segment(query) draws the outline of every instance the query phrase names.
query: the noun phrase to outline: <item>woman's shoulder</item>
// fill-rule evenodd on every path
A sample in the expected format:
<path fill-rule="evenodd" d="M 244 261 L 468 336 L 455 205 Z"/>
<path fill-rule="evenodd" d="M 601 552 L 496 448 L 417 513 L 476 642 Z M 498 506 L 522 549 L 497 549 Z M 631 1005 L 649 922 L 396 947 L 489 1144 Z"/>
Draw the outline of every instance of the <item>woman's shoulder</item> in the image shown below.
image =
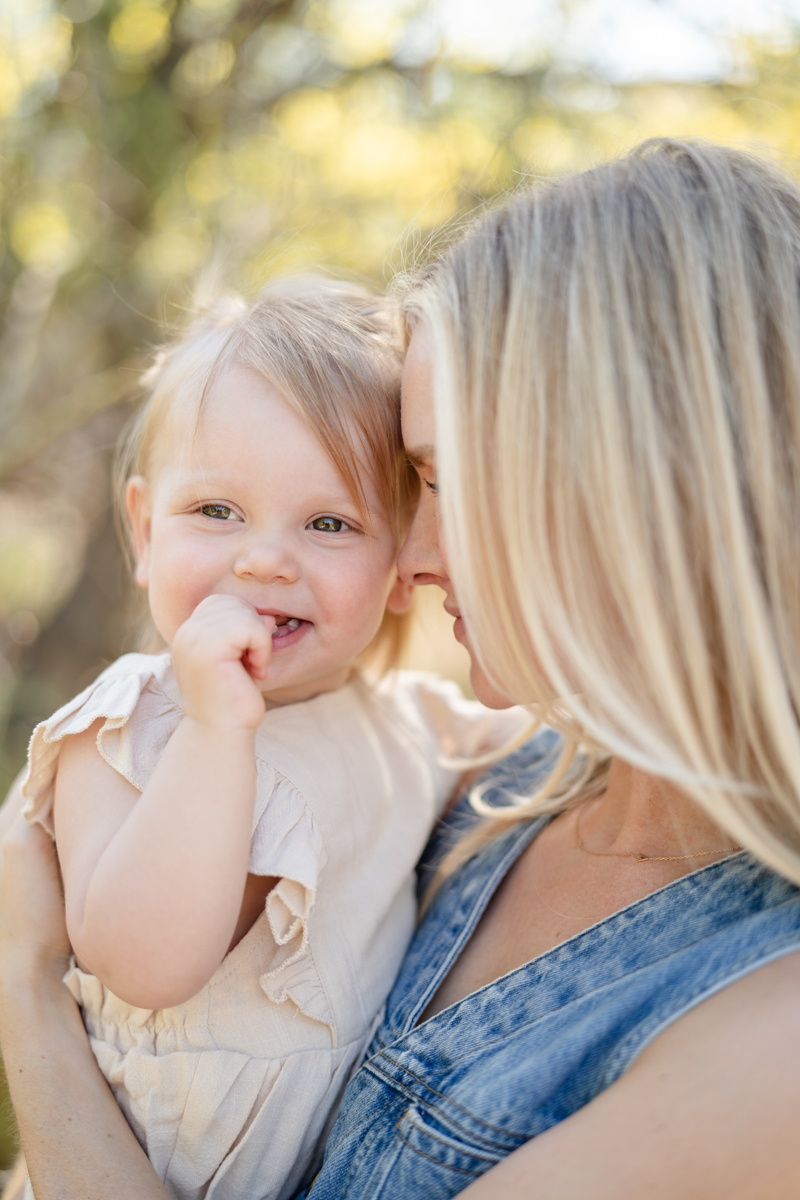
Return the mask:
<path fill-rule="evenodd" d="M 796 1079 L 800 1071 L 800 945 L 798 941 L 800 920 L 796 920 L 795 936 L 775 936 L 772 957 L 761 945 L 757 964 L 750 970 L 750 962 L 742 961 L 740 970 L 720 989 L 704 996 L 702 1002 L 690 1008 L 677 1019 L 668 1023 L 647 1043 L 638 1059 L 640 1063 L 658 1062 L 665 1055 L 670 1058 L 682 1053 L 693 1054 L 714 1037 L 729 1041 L 733 1035 L 739 1052 L 744 1056 L 746 1044 L 754 1045 L 762 1037 L 780 1036 L 780 1030 L 793 1035 L 783 1043 L 783 1052 L 791 1057 Z M 795 899 L 793 906 L 796 914 L 800 909 L 800 903 Z"/>
<path fill-rule="evenodd" d="M 647 1046 L 625 1074 L 600 1098 L 595 1123 L 623 1126 L 630 1145 L 636 1145 L 638 1133 L 648 1136 L 648 1128 L 664 1129 L 675 1147 L 677 1164 L 688 1158 L 685 1169 L 693 1184 L 710 1165 L 704 1147 L 713 1146 L 711 1176 L 704 1184 L 705 1195 L 729 1195 L 740 1188 L 742 1196 L 796 1195 L 798 1174 L 796 1144 L 797 1081 L 800 1076 L 800 952 L 796 944 L 775 948 L 775 957 L 764 956 L 755 967 L 745 962 L 741 974 L 669 1023 Z M 678 1171 L 670 1195 L 685 1195 L 690 1181 Z"/>

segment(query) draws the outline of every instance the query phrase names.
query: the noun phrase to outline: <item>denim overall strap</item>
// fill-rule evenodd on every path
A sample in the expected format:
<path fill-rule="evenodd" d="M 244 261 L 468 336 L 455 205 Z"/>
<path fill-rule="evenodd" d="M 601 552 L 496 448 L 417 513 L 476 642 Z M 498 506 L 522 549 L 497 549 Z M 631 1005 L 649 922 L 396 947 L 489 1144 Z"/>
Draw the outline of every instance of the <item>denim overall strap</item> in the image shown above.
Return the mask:
<path fill-rule="evenodd" d="M 444 883 L 435 898 L 435 919 L 423 921 L 407 953 L 388 1003 L 384 1020 L 367 1052 L 367 1059 L 404 1034 L 414 1026 L 471 935 L 494 892 L 511 867 L 549 818 L 545 817 L 519 823 L 491 842 L 481 855 L 470 861 L 454 876 Z"/>
<path fill-rule="evenodd" d="M 447 884 L 428 913 L 390 999 L 387 1014 L 362 1068 L 349 1086 L 309 1200 L 447 1200 L 517 1147 L 570 1115 L 615 1081 L 658 1033 L 697 1003 L 761 965 L 800 948 L 800 891 L 744 852 L 697 870 L 618 912 L 414 1027 L 414 1021 L 449 968 L 451 943 L 462 944 L 480 916 L 504 870 L 537 832 L 535 823 L 510 831 Z M 469 892 L 471 901 L 461 904 L 462 889 Z"/>
<path fill-rule="evenodd" d="M 438 1075 L 476 1056 L 481 1046 L 495 1047 L 500 1040 L 518 1041 L 520 1033 L 542 1022 L 550 1031 L 542 1047 L 553 1046 L 554 1056 L 564 1058 L 565 1046 L 556 1051 L 555 1032 L 568 1033 L 581 1007 L 592 1018 L 594 1039 L 600 1041 L 613 1030 L 618 1037 L 621 1012 L 626 1008 L 636 1028 L 618 1046 L 597 1082 L 605 1086 L 614 1081 L 653 1034 L 672 1018 L 749 969 L 786 951 L 786 938 L 800 948 L 800 891 L 744 852 L 689 874 L 625 908 L 414 1027 L 411 1006 L 403 1033 L 366 1058 L 364 1066 L 421 1096 L 426 1092 L 420 1077 L 429 1070 L 431 1050 L 434 1046 Z M 661 985 L 671 979 L 680 962 L 681 996 L 677 1004 L 673 985 L 669 998 L 660 1003 Z M 612 1011 L 603 1012 L 605 998 L 618 991 Z M 447 968 L 437 971 L 429 986 L 435 991 Z M 469 928 L 473 928 L 481 912 L 469 912 Z M 506 1114 L 495 1118 L 513 1128 L 513 1118 Z M 382 1041 L 389 1031 L 387 1021 L 378 1032 Z M 469 1040 L 465 1039 L 465 1021 L 469 1027 Z"/>
<path fill-rule="evenodd" d="M 435 897 L 436 920 L 423 920 L 404 961 L 389 1002 L 385 1021 L 379 1035 L 392 1041 L 414 1025 L 465 944 L 500 881 L 533 838 L 550 818 L 546 817 L 515 823 L 441 886 Z M 545 727 L 491 769 L 481 789 L 483 801 L 500 810 L 534 793 L 555 766 L 564 737 Z M 419 864 L 421 902 L 441 860 L 460 837 L 481 820 L 465 795 L 435 830 Z M 381 1047 L 373 1043 L 368 1055 Z"/>

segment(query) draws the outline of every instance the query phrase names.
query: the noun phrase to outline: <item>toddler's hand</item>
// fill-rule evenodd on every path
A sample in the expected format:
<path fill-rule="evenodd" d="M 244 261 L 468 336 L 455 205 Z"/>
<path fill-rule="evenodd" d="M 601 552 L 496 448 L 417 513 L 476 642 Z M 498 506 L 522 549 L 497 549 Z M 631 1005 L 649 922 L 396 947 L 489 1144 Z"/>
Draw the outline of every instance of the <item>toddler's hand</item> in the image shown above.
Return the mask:
<path fill-rule="evenodd" d="M 200 723 L 212 727 L 255 729 L 262 719 L 265 709 L 264 699 L 255 681 L 266 677 L 272 651 L 271 635 L 275 625 L 274 617 L 261 617 L 251 605 L 233 596 L 213 595 L 205 598 L 175 634 L 172 645 L 173 665 L 181 692 L 185 714 Z"/>

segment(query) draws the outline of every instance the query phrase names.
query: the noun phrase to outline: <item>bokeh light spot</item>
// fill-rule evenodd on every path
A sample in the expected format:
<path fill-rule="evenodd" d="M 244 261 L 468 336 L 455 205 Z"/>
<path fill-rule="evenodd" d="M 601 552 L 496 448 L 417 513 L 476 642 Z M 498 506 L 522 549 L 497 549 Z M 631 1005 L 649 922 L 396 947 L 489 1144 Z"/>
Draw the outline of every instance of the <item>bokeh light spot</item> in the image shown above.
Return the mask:
<path fill-rule="evenodd" d="M 186 172 L 186 188 L 191 198 L 202 204 L 214 204 L 230 193 L 234 185 L 233 169 L 230 156 L 217 152 L 206 152 L 193 160 Z"/>
<path fill-rule="evenodd" d="M 0 117 L 8 115 L 14 111 L 20 96 L 22 88 L 15 64 L 11 58 L 0 49 Z"/>
<path fill-rule="evenodd" d="M 565 170 L 572 164 L 575 153 L 575 143 L 570 131 L 556 119 L 543 118 L 525 121 L 518 125 L 512 137 L 512 147 L 519 157 L 539 171 L 550 172 Z"/>
<path fill-rule="evenodd" d="M 142 275 L 152 283 L 161 283 L 190 276 L 200 267 L 208 251 L 209 239 L 205 228 L 199 223 L 185 221 L 180 226 L 174 225 L 152 234 L 138 251 L 137 258 Z"/>
<path fill-rule="evenodd" d="M 232 71 L 236 58 L 235 50 L 229 41 L 222 39 L 211 39 L 193 46 L 181 59 L 172 75 L 172 87 L 178 94 L 191 97 L 207 95 L 226 80 Z"/>
<path fill-rule="evenodd" d="M 39 622 L 35 614 L 30 609 L 20 609 L 10 615 L 7 622 L 7 630 L 12 641 L 19 645 L 31 645 L 38 637 L 40 629 Z"/>
<path fill-rule="evenodd" d="M 109 32 L 109 45 L 119 65 L 126 69 L 140 69 L 151 64 L 160 58 L 168 46 L 170 27 L 169 15 L 161 5 L 153 0 L 130 0 L 113 20 Z"/>
<path fill-rule="evenodd" d="M 312 88 L 306 88 L 295 91 L 281 101 L 274 110 L 274 119 L 289 148 L 297 153 L 314 156 L 323 152 L 339 137 L 342 117 L 339 103 L 334 93 Z"/>
<path fill-rule="evenodd" d="M 79 256 L 79 246 L 70 229 L 68 218 L 62 209 L 53 203 L 44 201 L 27 204 L 18 210 L 12 222 L 11 245 L 18 259 L 28 266 L 60 273 L 72 266 Z"/>

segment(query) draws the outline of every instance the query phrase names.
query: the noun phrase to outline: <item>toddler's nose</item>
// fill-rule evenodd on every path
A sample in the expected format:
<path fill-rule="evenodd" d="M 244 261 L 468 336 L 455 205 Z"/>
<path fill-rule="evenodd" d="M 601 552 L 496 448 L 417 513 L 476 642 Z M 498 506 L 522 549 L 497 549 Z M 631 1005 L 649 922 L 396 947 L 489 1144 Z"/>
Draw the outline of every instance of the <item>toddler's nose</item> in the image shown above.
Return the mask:
<path fill-rule="evenodd" d="M 238 558 L 234 566 L 234 572 L 238 578 L 254 578 L 261 582 L 295 582 L 299 576 L 299 569 L 298 565 L 286 546 L 274 541 L 260 540 L 251 544 Z"/>

